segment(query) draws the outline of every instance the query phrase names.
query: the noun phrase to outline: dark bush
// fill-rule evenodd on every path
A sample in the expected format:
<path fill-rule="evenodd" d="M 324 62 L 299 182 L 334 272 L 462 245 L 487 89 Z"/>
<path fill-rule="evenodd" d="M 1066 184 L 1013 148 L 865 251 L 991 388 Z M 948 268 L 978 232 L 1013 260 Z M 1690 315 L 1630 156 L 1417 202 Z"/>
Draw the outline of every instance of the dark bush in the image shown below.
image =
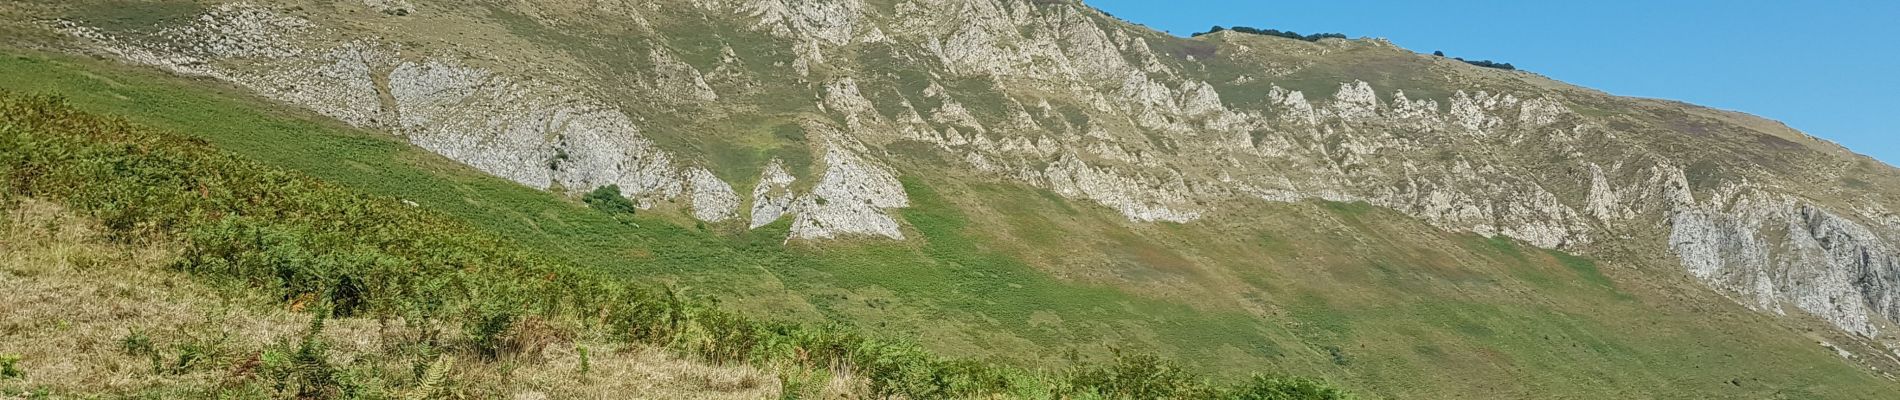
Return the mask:
<path fill-rule="evenodd" d="M 631 215 L 638 211 L 638 207 L 623 195 L 617 185 L 607 185 L 596 188 L 582 197 L 583 202 L 593 208 L 607 213 Z"/>
<path fill-rule="evenodd" d="M 1457 57 L 1453 57 L 1452 59 L 1472 65 L 1481 67 L 1508 70 L 1516 70 L 1517 68 L 1513 65 L 1509 63 L 1500 63 L 1489 60 L 1469 60 Z M 1440 57 L 1446 56 L 1442 51 L 1438 51 L 1433 54 Z"/>
<path fill-rule="evenodd" d="M 1489 60 L 1466 60 L 1458 57 L 1458 61 L 1462 61 L 1468 64 L 1481 67 L 1508 70 L 1516 70 L 1517 68 L 1513 65 L 1509 63 L 1500 63 Z"/>
<path fill-rule="evenodd" d="M 1166 362 L 1152 355 L 1131 355 L 1115 350 L 1115 362 L 1104 366 L 1085 367 L 1072 370 L 1068 377 L 1064 395 L 1068 397 L 1094 396 L 1112 399 L 1201 399 L 1221 397 L 1219 391 L 1200 378 L 1183 370 L 1180 366 Z"/>
<path fill-rule="evenodd" d="M 1230 393 L 1227 397 L 1236 400 L 1341 400 L 1354 398 L 1351 395 L 1326 383 L 1310 379 L 1294 377 L 1272 377 L 1258 376 Z"/>
<path fill-rule="evenodd" d="M 1193 37 L 1197 37 L 1218 32 L 1231 30 L 1237 32 L 1257 35 L 1272 36 L 1311 42 L 1316 42 L 1323 39 L 1331 38 L 1346 39 L 1346 35 L 1338 33 L 1319 33 L 1306 35 L 1302 35 L 1292 31 L 1284 31 L 1273 29 L 1263 29 L 1241 26 L 1231 28 L 1226 28 L 1219 26 L 1214 26 L 1209 31 L 1192 34 Z"/>

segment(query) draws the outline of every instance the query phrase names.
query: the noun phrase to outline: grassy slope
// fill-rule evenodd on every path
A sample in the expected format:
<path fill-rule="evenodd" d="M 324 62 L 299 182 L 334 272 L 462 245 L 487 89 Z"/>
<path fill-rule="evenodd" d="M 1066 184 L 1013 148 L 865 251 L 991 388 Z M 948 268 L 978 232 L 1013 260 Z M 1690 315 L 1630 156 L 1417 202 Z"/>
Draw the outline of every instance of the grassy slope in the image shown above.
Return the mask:
<path fill-rule="evenodd" d="M 269 374 L 268 368 L 243 366 L 284 343 L 297 341 L 309 328 L 310 313 L 291 311 L 271 297 L 239 288 L 212 284 L 166 266 L 180 252 L 176 243 L 153 241 L 130 243 L 110 239 L 110 231 L 92 220 L 50 202 L 29 200 L 0 213 L 0 240 L 9 250 L 0 256 L 0 303 L 16 305 L 0 317 L 9 334 L 0 335 L 0 352 L 20 357 L 18 379 L 0 379 L 0 397 L 17 396 L 172 398 L 264 398 L 282 394 L 250 376 Z M 507 361 L 521 368 L 489 368 L 481 359 L 451 353 L 442 397 L 551 396 L 555 398 L 652 398 L 753 399 L 777 397 L 779 378 L 757 368 L 682 360 L 665 351 L 594 341 L 552 344 L 544 353 Z M 356 380 L 408 381 L 403 373 L 364 376 L 367 371 L 407 371 L 419 361 L 391 355 L 407 344 L 403 327 L 389 328 L 370 318 L 344 318 L 327 321 L 321 337 L 338 364 L 357 373 Z M 396 395 L 421 395 L 416 388 L 389 382 Z M 590 350 L 583 371 L 579 348 Z"/>
<path fill-rule="evenodd" d="M 1774 397 L 1874 397 L 1894 386 L 1848 364 L 1773 322 L 1703 294 L 1674 295 L 1674 285 L 1645 283 L 1631 269 L 1598 268 L 1587 260 L 1519 248 L 1514 244 L 1439 233 L 1399 216 L 1362 206 L 1263 206 L 1248 218 L 1261 224 L 1122 227 L 1099 209 L 1011 188 L 988 188 L 962 182 L 906 178 L 916 206 L 901 212 L 919 241 L 780 246 L 784 225 L 751 232 L 693 226 L 677 215 L 641 215 L 635 225 L 624 224 L 555 197 L 488 177 L 382 136 L 354 131 L 305 114 L 267 107 L 225 88 L 101 63 L 42 57 L 0 58 L 0 88 L 66 94 L 82 108 L 118 114 L 161 127 L 200 134 L 222 148 L 369 192 L 410 199 L 531 247 L 632 278 L 667 278 L 729 299 L 739 307 L 809 320 L 835 319 L 892 332 L 920 335 L 940 349 L 1030 362 L 1058 358 L 1072 348 L 1089 355 L 1105 343 L 1147 347 L 1224 372 L 1270 369 L 1334 377 L 1373 394 L 1395 397 Z M 1206 288 L 1211 284 L 1143 285 L 1145 281 L 1245 282 L 1206 300 L 1177 288 Z M 1126 290 L 1071 282 L 1138 282 Z M 1043 213 L 998 213 L 1012 205 L 1026 205 Z"/>

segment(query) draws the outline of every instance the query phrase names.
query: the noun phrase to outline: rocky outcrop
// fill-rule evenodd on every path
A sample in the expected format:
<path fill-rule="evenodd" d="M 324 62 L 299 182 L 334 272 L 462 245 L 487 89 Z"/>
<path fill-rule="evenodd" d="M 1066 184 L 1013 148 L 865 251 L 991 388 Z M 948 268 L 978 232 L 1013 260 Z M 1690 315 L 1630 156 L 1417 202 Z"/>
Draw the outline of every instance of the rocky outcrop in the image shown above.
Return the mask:
<path fill-rule="evenodd" d="M 1739 295 L 1738 301 L 1764 311 L 1781 313 L 1791 307 L 1823 319 L 1844 330 L 1872 338 L 1900 318 L 1895 297 L 1900 291 L 1900 253 L 1888 241 L 1866 227 L 1792 195 L 1774 193 L 1739 184 L 1709 194 L 1705 200 L 1677 204 L 1670 219 L 1670 244 L 1689 273 L 1713 286 Z"/>
<path fill-rule="evenodd" d="M 784 169 L 782 161 L 774 159 L 767 165 L 758 183 L 754 188 L 750 227 L 755 229 L 775 222 L 791 212 L 796 195 L 791 192 L 791 185 L 797 180 Z"/>
<path fill-rule="evenodd" d="M 386 129 L 423 148 L 497 176 L 537 188 L 590 188 L 614 184 L 645 209 L 661 201 L 684 200 L 697 220 L 720 222 L 736 215 L 741 200 L 731 186 L 707 169 L 684 162 L 643 136 L 635 120 L 615 107 L 554 82 L 499 73 L 444 58 L 406 54 L 396 45 L 367 40 L 327 43 L 316 24 L 248 3 L 223 4 L 189 25 L 169 28 L 156 35 L 163 40 L 116 37 L 81 24 L 65 23 L 60 28 L 124 59 L 186 74 L 212 77 L 241 85 L 278 100 L 304 107 L 359 127 Z M 818 186 L 793 206 L 785 193 L 792 178 L 775 163 L 756 195 L 752 220 L 756 228 L 786 213 L 798 214 L 792 237 L 819 239 L 858 234 L 903 238 L 894 221 L 882 212 L 908 203 L 891 173 L 841 149 L 826 151 L 828 169 Z M 651 53 L 659 92 L 670 93 L 669 101 L 706 102 L 719 98 L 696 70 L 658 48 Z"/>
<path fill-rule="evenodd" d="M 694 217 L 702 221 L 719 222 L 731 218 L 736 214 L 741 201 L 737 194 L 730 185 L 716 176 L 710 171 L 703 168 L 692 168 L 687 171 L 687 178 L 688 186 L 692 196 L 692 210 Z"/>
<path fill-rule="evenodd" d="M 415 6 L 408 0 L 362 0 L 365 5 L 376 11 L 391 15 L 407 15 L 415 10 Z"/>
<path fill-rule="evenodd" d="M 791 208 L 795 216 L 792 223 L 790 239 L 828 239 L 842 236 L 859 235 L 879 236 L 892 239 L 904 239 L 903 234 L 898 224 L 889 214 L 888 209 L 906 207 L 909 203 L 901 183 L 885 168 L 873 164 L 856 154 L 848 145 L 847 139 L 829 139 L 837 142 L 826 144 L 824 172 L 810 192 L 797 198 Z"/>

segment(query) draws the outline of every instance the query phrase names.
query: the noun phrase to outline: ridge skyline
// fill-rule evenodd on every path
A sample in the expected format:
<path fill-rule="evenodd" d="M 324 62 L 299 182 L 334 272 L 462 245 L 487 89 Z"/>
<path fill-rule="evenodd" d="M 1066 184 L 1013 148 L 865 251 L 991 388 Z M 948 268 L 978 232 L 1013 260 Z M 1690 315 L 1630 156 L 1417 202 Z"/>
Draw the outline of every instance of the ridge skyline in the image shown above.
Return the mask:
<path fill-rule="evenodd" d="M 1448 5 L 1398 3 L 1373 0 L 1295 4 L 1256 4 L 1244 1 L 1202 0 L 1187 8 L 1125 0 L 1085 0 L 1087 4 L 1136 24 L 1183 38 L 1214 26 L 1241 26 L 1386 39 L 1403 48 L 1426 54 L 1443 50 L 1447 56 L 1512 63 L 1522 70 L 1619 96 L 1682 102 L 1770 119 L 1890 165 L 1900 165 L 1900 116 L 1880 111 L 1896 108 L 1893 100 L 1881 100 L 1882 94 L 1900 91 L 1900 76 L 1882 75 L 1879 71 L 1900 69 L 1900 55 L 1847 53 L 1856 41 L 1803 40 L 1805 36 L 1772 33 L 1834 31 L 1836 37 L 1900 37 L 1900 28 L 1878 23 L 1900 17 L 1900 5 L 1831 0 L 1801 5 L 1753 4 L 1749 7 L 1703 7 L 1728 3 L 1696 1 L 1659 5 L 1631 2 L 1630 8 L 1613 4 L 1590 7 L 1463 1 Z M 1670 24 L 1659 22 L 1687 17 L 1702 11 L 1710 24 Z M 1644 8 L 1643 15 L 1620 15 L 1602 10 Z M 1640 40 L 1655 37 L 1675 37 L 1679 40 Z M 1776 29 L 1755 29 L 1777 23 Z M 1566 15 L 1542 19 L 1536 15 Z M 1772 59 L 1754 56 L 1775 53 Z"/>

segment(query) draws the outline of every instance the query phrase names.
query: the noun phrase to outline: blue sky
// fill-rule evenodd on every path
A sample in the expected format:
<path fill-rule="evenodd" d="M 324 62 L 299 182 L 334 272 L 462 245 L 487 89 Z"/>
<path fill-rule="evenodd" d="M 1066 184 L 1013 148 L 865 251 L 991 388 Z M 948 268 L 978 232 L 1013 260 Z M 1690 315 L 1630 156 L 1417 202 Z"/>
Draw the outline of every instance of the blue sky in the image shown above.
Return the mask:
<path fill-rule="evenodd" d="M 1423 1 L 1321 0 L 1285 1 L 1239 0 L 1084 0 L 1119 17 L 1183 36 L 1217 25 L 1283 29 L 1301 33 L 1338 32 L 1353 37 L 1383 37 L 1416 52 L 1444 51 L 1450 56 L 1506 62 L 1560 80 L 1620 95 L 1672 99 L 1763 116 L 1900 166 L 1900 0 L 1763 1 L 1759 0 L 1608 0 L 1586 1 L 1458 0 Z"/>

